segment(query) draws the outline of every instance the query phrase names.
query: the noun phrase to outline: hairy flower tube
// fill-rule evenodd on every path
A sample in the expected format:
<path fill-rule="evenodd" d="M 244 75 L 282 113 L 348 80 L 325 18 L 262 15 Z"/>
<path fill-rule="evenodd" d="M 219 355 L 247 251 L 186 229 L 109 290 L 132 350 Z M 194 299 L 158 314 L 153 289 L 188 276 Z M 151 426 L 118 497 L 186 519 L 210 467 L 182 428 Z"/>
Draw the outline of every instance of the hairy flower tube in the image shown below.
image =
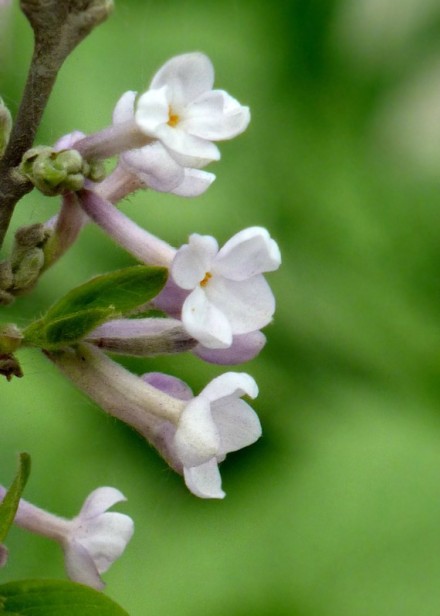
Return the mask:
<path fill-rule="evenodd" d="M 175 379 L 163 375 L 159 384 L 134 375 L 110 359 L 97 348 L 83 342 L 75 349 L 45 353 L 64 374 L 77 386 L 84 391 L 107 412 L 133 427 L 153 444 L 174 470 L 183 474 L 188 488 L 196 495 L 203 498 L 224 498 L 218 464 L 225 458 L 227 453 L 238 450 L 255 442 L 261 436 L 261 427 L 257 416 L 248 404 L 240 399 L 244 394 L 254 398 L 259 393 L 255 381 L 247 374 L 230 372 L 217 377 L 195 397 L 176 395 Z"/>
<path fill-rule="evenodd" d="M 105 587 L 100 575 L 108 570 L 112 563 L 121 556 L 134 531 L 134 523 L 128 515 L 106 511 L 115 504 L 127 500 L 120 491 L 111 487 L 100 487 L 92 492 L 87 498 L 77 516 L 69 520 L 45 511 L 21 499 L 14 522 L 17 526 L 59 542 L 64 552 L 66 570 L 69 577 L 73 580 L 99 590 Z M 6 490 L 0 485 L 0 500 L 4 497 Z"/>

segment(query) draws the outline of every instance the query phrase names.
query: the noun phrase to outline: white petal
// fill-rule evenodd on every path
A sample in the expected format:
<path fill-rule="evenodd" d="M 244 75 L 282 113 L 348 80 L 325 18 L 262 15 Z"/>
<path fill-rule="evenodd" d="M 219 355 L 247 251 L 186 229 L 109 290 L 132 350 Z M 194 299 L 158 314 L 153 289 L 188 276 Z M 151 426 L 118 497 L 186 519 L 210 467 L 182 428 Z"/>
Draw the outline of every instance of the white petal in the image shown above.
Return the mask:
<path fill-rule="evenodd" d="M 236 398 L 246 395 L 254 399 L 258 394 L 258 387 L 254 379 L 246 373 L 228 372 L 215 378 L 201 391 L 200 395 L 206 398 L 212 403 L 227 397 L 233 396 Z"/>
<path fill-rule="evenodd" d="M 184 182 L 184 169 L 173 159 L 159 142 L 155 142 L 142 148 L 127 151 L 121 155 L 120 159 L 123 166 L 133 173 L 142 181 L 144 185 L 160 192 L 170 192 Z"/>
<path fill-rule="evenodd" d="M 208 348 L 228 348 L 232 343 L 232 333 L 230 324 L 223 312 L 216 307 L 213 303 L 209 301 L 204 291 L 198 286 L 190 294 L 186 299 L 182 308 L 182 321 L 185 328 L 191 336 Z"/>
<path fill-rule="evenodd" d="M 262 328 L 270 322 L 275 310 L 275 300 L 272 292 L 268 284 L 261 274 L 242 281 L 229 280 L 221 276 L 213 276 L 204 289 L 207 299 L 227 317 L 233 334 L 245 334 Z"/>
<path fill-rule="evenodd" d="M 73 539 L 70 543 L 64 546 L 65 566 L 68 577 L 72 580 L 86 585 L 98 590 L 102 590 L 105 585 L 99 575 L 98 571 L 92 558 L 86 549 Z"/>
<path fill-rule="evenodd" d="M 149 90 L 140 96 L 137 102 L 135 112 L 135 120 L 140 130 L 148 136 L 157 137 L 159 128 L 167 123 L 169 118 L 169 105 L 167 87 L 156 90 Z"/>
<path fill-rule="evenodd" d="M 207 140 L 189 134 L 184 130 L 179 127 L 173 128 L 165 124 L 159 130 L 155 129 L 154 136 L 160 139 L 163 144 L 168 150 L 171 156 L 180 164 L 185 167 L 195 168 L 199 168 L 209 163 L 220 159 L 220 152 L 216 145 Z"/>
<path fill-rule="evenodd" d="M 116 503 L 126 501 L 126 497 L 118 490 L 112 487 L 100 487 L 92 492 L 87 498 L 82 507 L 78 517 L 82 519 L 88 519 L 100 515 L 106 511 Z"/>
<path fill-rule="evenodd" d="M 184 197 L 195 197 L 204 193 L 216 178 L 214 174 L 196 169 L 184 169 L 184 179 L 176 188 L 171 191 L 173 194 Z"/>
<path fill-rule="evenodd" d="M 275 271 L 280 265 L 281 261 L 281 257 L 278 245 L 270 236 L 267 230 L 261 227 L 253 227 L 243 230 L 230 238 L 220 250 L 216 258 L 213 270 L 232 280 L 243 280 L 264 272 Z"/>
<path fill-rule="evenodd" d="M 172 58 L 162 66 L 153 78 L 149 88 L 160 88 L 166 85 L 170 88 L 172 102 L 179 107 L 183 106 L 196 98 L 204 92 L 212 89 L 214 81 L 214 70 L 211 62 L 207 56 L 201 53 L 196 52 L 180 55 Z"/>
<path fill-rule="evenodd" d="M 220 434 L 221 443 L 220 446 L 220 453 L 226 454 L 230 452 L 238 450 L 255 442 L 262 435 L 261 425 L 258 416 L 254 411 L 247 403 L 240 399 L 234 399 L 226 398 L 212 404 L 211 409 L 212 415 Z"/>
<path fill-rule="evenodd" d="M 198 466 L 208 461 L 215 455 L 219 448 L 220 444 L 219 434 L 211 416 L 209 403 L 207 399 L 196 397 L 185 407 L 180 417 L 175 436 L 174 443 L 176 452 L 184 467 Z"/>
<path fill-rule="evenodd" d="M 188 106 L 182 121 L 182 128 L 191 134 L 212 141 L 231 139 L 244 131 L 248 126 L 250 119 L 250 112 L 248 107 L 242 106 L 239 102 L 224 91 L 220 90 L 214 90 L 204 94 Z"/>
<path fill-rule="evenodd" d="M 188 468 L 184 468 L 184 474 L 185 482 L 190 491 L 197 496 L 203 498 L 224 498 L 225 494 L 221 488 L 221 478 L 216 459 L 214 458 L 204 464 L 199 466 Z"/>
<path fill-rule="evenodd" d="M 121 124 L 129 121 L 133 119 L 134 111 L 134 106 L 137 92 L 133 91 L 126 91 L 120 98 L 116 104 L 113 113 L 113 124 Z"/>
<path fill-rule="evenodd" d="M 213 260 L 218 250 L 218 245 L 216 239 L 210 236 L 203 236 L 196 234 L 192 234 L 189 239 L 189 243 L 182 246 L 177 252 L 174 258 L 171 268 L 171 273 L 174 280 L 180 288 L 189 289 L 194 289 L 204 278 L 206 273 L 210 271 Z"/>
<path fill-rule="evenodd" d="M 73 532 L 73 536 L 76 542 L 81 544 L 89 553 L 93 560 L 99 573 L 105 572 L 115 560 L 119 558 L 125 549 L 128 542 L 132 536 L 134 531 L 134 525 L 132 519 L 127 515 L 116 512 L 108 512 L 92 519 L 84 521 L 80 524 L 76 523 L 76 528 Z"/>

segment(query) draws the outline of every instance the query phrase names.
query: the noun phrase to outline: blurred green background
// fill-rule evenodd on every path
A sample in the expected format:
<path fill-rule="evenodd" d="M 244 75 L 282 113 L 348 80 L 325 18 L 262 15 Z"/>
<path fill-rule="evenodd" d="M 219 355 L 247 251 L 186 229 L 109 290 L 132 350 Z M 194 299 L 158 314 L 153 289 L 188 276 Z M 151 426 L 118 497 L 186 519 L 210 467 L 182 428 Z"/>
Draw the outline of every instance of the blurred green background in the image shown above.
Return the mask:
<path fill-rule="evenodd" d="M 260 443 L 229 457 L 221 466 L 225 501 L 199 501 L 134 432 L 107 416 L 66 381 L 37 352 L 21 352 L 25 379 L 0 383 L 2 419 L 0 457 L 1 481 L 8 484 L 15 471 L 18 451 L 31 452 L 34 468 L 26 492 L 27 499 L 67 517 L 75 514 L 88 492 L 100 485 L 114 485 L 124 492 L 129 502 L 119 508 L 133 516 L 137 531 L 123 558 L 106 574 L 107 592 L 133 616 L 225 616 L 438 616 L 440 609 L 440 7 L 437 0 L 303 0 L 277 1 L 117 0 L 114 15 L 73 53 L 61 73 L 40 129 L 38 143 L 49 143 L 75 128 L 89 133 L 108 125 L 116 99 L 127 89 L 143 90 L 158 67 L 172 55 L 198 49 L 210 55 L 216 68 L 216 84 L 252 108 L 252 123 L 245 135 L 221 145 L 222 160 L 211 168 L 218 180 L 204 196 L 190 201 L 152 192 L 136 195 L 122 204 L 123 211 L 154 233 L 179 246 L 193 231 L 215 235 L 222 242 L 244 227 L 263 224 L 280 243 L 284 261 L 280 271 L 268 277 L 279 303 L 274 323 L 267 328 L 268 344 L 260 356 L 242 368 L 257 378 L 261 394 L 254 404 L 265 431 Z M 98 229 L 89 226 L 66 258 L 44 277 L 36 291 L 3 311 L 2 319 L 24 325 L 68 289 L 94 275 L 134 262 Z M 1 96 L 16 111 L 31 48 L 31 35 L 17 7 L 1 16 Z M 0 575 L 3 581 L 27 577 L 63 577 L 62 556 L 57 546 L 14 529 L 9 536 L 10 562 Z M 183 378 L 197 391 L 223 369 L 184 355 L 166 360 L 125 362 L 135 371 L 161 370 Z M 19 204 L 13 226 L 44 220 L 57 211 L 58 201 L 31 194 Z"/>

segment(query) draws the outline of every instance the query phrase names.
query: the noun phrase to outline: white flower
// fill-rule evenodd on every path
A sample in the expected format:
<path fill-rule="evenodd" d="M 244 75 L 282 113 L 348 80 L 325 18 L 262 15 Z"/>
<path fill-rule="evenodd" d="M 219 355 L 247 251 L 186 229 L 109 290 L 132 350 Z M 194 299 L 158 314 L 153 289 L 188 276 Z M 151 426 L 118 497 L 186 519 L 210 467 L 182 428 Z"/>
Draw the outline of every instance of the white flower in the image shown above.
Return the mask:
<path fill-rule="evenodd" d="M 194 234 L 190 236 L 188 244 L 181 247 L 176 254 L 171 267 L 172 277 L 178 286 L 191 292 L 185 300 L 182 307 L 182 320 L 187 331 L 204 346 L 208 348 L 228 348 L 232 343 L 234 335 L 246 334 L 260 329 L 271 321 L 275 308 L 275 301 L 271 290 L 262 273 L 276 270 L 281 262 L 280 251 L 275 241 L 271 239 L 267 230 L 260 227 L 252 227 L 235 234 L 219 251 L 217 242 L 213 237 Z"/>
<path fill-rule="evenodd" d="M 250 120 L 249 108 L 243 106 L 223 90 L 213 90 L 214 78 L 214 69 L 208 57 L 201 53 L 190 53 L 174 57 L 164 64 L 154 76 L 148 91 L 141 95 L 136 105 L 135 120 L 141 131 L 148 136 L 160 140 L 174 159 L 185 167 L 200 168 L 209 162 L 220 159 L 219 149 L 211 142 L 233 138 L 245 130 Z"/>
<path fill-rule="evenodd" d="M 71 520 L 68 525 L 68 530 L 61 542 L 65 555 L 65 564 L 68 575 L 71 579 L 98 589 L 102 589 L 104 584 L 100 577 L 123 552 L 134 531 L 134 525 L 132 520 L 129 516 L 116 512 L 108 512 L 107 509 L 119 502 L 126 500 L 122 493 L 117 489 L 109 487 L 101 487 L 92 492 L 86 500 L 78 516 Z"/>
<path fill-rule="evenodd" d="M 215 178 L 214 174 L 197 169 L 188 168 L 181 165 L 173 159 L 159 141 L 155 141 L 143 147 L 125 151 L 120 155 L 120 162 L 126 170 L 132 173 L 146 186 L 160 192 L 169 192 L 178 196 L 191 197 L 199 196 L 207 190 Z M 115 126 L 124 124 L 133 119 L 136 92 L 128 91 L 123 94 L 116 105 L 113 114 L 113 122 Z"/>
<path fill-rule="evenodd" d="M 173 440 L 173 448 L 183 467 L 184 476 L 187 487 L 196 495 L 203 498 L 222 498 L 226 495 L 221 488 L 221 479 L 217 464 L 225 459 L 227 453 L 238 450 L 255 442 L 261 435 L 261 427 L 258 417 L 251 407 L 239 397 L 246 394 L 252 398 L 257 396 L 258 388 L 253 378 L 247 374 L 228 372 L 216 378 L 204 388 L 200 394 L 188 403 L 181 414 Z"/>

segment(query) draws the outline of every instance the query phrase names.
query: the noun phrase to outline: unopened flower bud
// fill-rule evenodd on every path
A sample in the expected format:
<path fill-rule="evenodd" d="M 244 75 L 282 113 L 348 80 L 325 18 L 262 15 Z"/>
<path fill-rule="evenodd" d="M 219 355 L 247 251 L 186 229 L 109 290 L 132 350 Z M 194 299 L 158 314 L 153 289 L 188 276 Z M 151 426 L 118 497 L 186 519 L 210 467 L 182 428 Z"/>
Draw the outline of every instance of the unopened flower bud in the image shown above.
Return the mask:
<path fill-rule="evenodd" d="M 17 350 L 20 346 L 23 337 L 21 332 L 15 324 L 6 324 L 0 328 L 0 354 L 10 354 Z"/>

